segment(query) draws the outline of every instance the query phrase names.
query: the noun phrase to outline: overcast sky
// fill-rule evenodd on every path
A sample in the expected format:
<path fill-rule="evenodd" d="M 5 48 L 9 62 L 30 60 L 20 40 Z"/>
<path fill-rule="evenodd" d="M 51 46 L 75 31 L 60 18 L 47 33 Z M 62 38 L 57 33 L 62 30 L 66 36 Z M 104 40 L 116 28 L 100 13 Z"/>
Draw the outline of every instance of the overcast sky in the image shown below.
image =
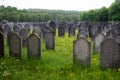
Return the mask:
<path fill-rule="evenodd" d="M 9 6 L 17 7 L 19 9 L 27 9 L 31 8 L 44 9 L 53 9 L 68 10 L 73 10 L 84 11 L 92 9 L 95 9 L 103 7 L 103 6 L 108 7 L 110 6 L 113 1 L 114 3 L 114 0 L 0 0 L 0 5 Z"/>

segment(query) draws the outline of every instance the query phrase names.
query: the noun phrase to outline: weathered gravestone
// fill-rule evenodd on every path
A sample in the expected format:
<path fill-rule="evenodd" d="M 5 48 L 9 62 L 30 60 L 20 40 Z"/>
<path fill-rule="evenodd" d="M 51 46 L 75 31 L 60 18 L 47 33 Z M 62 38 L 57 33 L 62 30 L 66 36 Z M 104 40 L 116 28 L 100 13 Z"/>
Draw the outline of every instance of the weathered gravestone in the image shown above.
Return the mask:
<path fill-rule="evenodd" d="M 33 30 L 32 34 L 33 33 L 39 34 L 38 35 L 40 38 L 41 36 L 41 31 L 39 27 L 34 27 Z"/>
<path fill-rule="evenodd" d="M 81 37 L 82 38 L 79 38 L 75 41 L 73 43 L 73 59 L 74 63 L 82 64 L 86 66 L 89 66 L 91 63 L 91 45 L 86 39 Z"/>
<path fill-rule="evenodd" d="M 55 34 L 54 30 L 48 27 L 46 27 L 45 34 L 45 43 L 46 49 L 53 49 L 54 51 L 55 47 Z"/>
<path fill-rule="evenodd" d="M 48 20 L 47 25 L 53 29 L 56 34 L 56 23 L 53 21 L 49 21 Z"/>
<path fill-rule="evenodd" d="M 103 69 L 108 68 L 116 68 L 120 67 L 120 47 L 119 43 L 114 40 L 115 39 L 109 38 L 105 40 L 104 40 L 101 45 L 101 48 L 100 61 L 101 66 Z"/>
<path fill-rule="evenodd" d="M 10 44 L 10 40 L 11 36 L 15 33 L 12 31 L 11 31 L 7 33 L 7 43 L 8 47 Z"/>
<path fill-rule="evenodd" d="M 81 27 L 79 30 L 78 35 L 77 33 L 77 38 L 79 38 L 83 37 L 87 39 L 88 37 L 88 29 L 85 27 Z"/>
<path fill-rule="evenodd" d="M 100 33 L 96 35 L 93 41 L 94 51 L 94 53 L 100 53 L 101 49 L 101 44 L 105 38 L 105 36 L 101 33 Z"/>
<path fill-rule="evenodd" d="M 0 30 L 0 57 L 3 57 L 4 55 L 4 36 L 2 32 Z"/>
<path fill-rule="evenodd" d="M 16 33 L 15 33 L 11 36 L 10 41 L 9 50 L 10 56 L 16 57 L 17 58 L 21 58 L 22 50 L 22 41 L 20 36 Z"/>
<path fill-rule="evenodd" d="M 19 32 L 20 30 L 20 25 L 16 24 L 13 26 L 13 31 L 15 32 Z"/>
<path fill-rule="evenodd" d="M 69 27 L 68 32 L 69 37 L 74 36 L 75 36 L 75 28 L 73 27 Z"/>
<path fill-rule="evenodd" d="M 25 28 L 28 33 L 30 33 L 30 31 L 31 29 L 29 24 L 25 24 L 24 28 Z"/>
<path fill-rule="evenodd" d="M 27 44 L 27 39 L 29 35 L 28 31 L 25 30 L 27 29 L 22 28 L 19 32 L 19 34 L 22 39 L 22 46 L 26 46 Z"/>
<path fill-rule="evenodd" d="M 58 28 L 58 35 L 59 37 L 64 36 L 65 36 L 65 29 L 63 25 L 61 23 L 60 26 Z"/>
<path fill-rule="evenodd" d="M 89 35 L 92 39 L 93 40 L 94 39 L 96 34 L 100 33 L 100 27 L 98 23 L 96 22 L 94 22 L 89 28 Z"/>
<path fill-rule="evenodd" d="M 30 57 L 37 58 L 41 58 L 41 38 L 37 35 L 39 34 L 31 34 L 28 39 L 27 42 L 28 40 L 27 47 L 27 53 L 28 51 L 27 55 L 28 53 L 28 58 L 32 58 Z"/>
<path fill-rule="evenodd" d="M 7 33 L 11 30 L 9 25 L 8 24 L 4 24 L 3 27 L 4 32 L 4 36 L 7 37 Z"/>

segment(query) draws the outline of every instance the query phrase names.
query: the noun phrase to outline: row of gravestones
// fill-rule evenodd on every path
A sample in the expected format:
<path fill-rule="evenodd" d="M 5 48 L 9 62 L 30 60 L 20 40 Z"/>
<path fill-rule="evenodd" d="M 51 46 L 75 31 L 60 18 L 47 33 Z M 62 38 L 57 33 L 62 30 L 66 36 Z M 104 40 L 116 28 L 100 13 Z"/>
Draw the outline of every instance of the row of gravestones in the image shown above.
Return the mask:
<path fill-rule="evenodd" d="M 100 55 L 100 64 L 103 69 L 108 68 L 118 68 L 116 69 L 120 68 L 120 43 L 119 43 L 114 39 L 112 37 L 108 37 L 110 38 L 107 38 L 102 42 L 100 48 L 101 46 Z M 77 39 L 78 40 L 74 41 L 73 46 L 73 59 L 74 63 L 81 64 L 86 65 L 84 66 L 89 66 L 91 63 L 91 54 L 92 56 L 91 51 L 91 44 L 86 38 L 82 37 L 81 38 L 77 38 Z"/>
<path fill-rule="evenodd" d="M 45 31 L 45 26 L 48 26 L 52 28 L 55 32 L 56 34 L 56 30 L 57 26 L 58 26 L 58 36 L 64 36 L 66 31 L 67 33 L 68 31 L 69 36 L 72 37 L 70 36 L 75 36 L 75 28 L 78 26 L 72 23 L 68 23 L 62 22 L 58 25 L 56 24 L 56 23 L 52 21 L 48 21 L 47 23 L 42 22 L 40 23 L 32 23 L 32 27 L 31 27 L 31 24 L 29 23 L 30 24 L 26 23 L 16 23 L 12 24 L 13 27 L 10 26 L 11 23 L 7 24 L 8 23 L 1 24 L 1 26 L 4 32 L 4 35 L 7 36 L 7 33 L 11 31 L 13 29 L 14 32 L 18 32 L 23 28 L 25 28 L 27 32 L 28 30 L 29 34 L 31 29 L 32 28 L 33 26 L 33 32 L 35 32 L 39 34 L 41 34 L 39 32 L 41 32 L 42 37 L 43 36 L 44 39 Z"/>
<path fill-rule="evenodd" d="M 78 37 L 82 37 L 84 34 L 87 38 L 88 36 L 92 38 L 92 41 L 95 37 L 95 36 L 99 34 L 99 33 L 103 33 L 107 34 L 108 37 L 110 35 L 109 32 L 112 32 L 112 35 L 113 33 L 115 38 L 117 34 L 118 36 L 120 34 L 119 29 L 120 31 L 120 22 L 80 22 L 79 26 L 78 27 Z"/>
<path fill-rule="evenodd" d="M 41 56 L 41 38 L 38 36 L 39 35 L 34 33 L 30 35 L 27 40 L 27 45 L 28 57 L 35 57 L 40 58 Z M 17 33 L 13 32 L 12 32 L 11 36 L 9 38 L 9 50 L 10 56 L 14 56 L 15 57 L 20 58 L 22 54 L 22 39 Z M 48 35 L 46 37 L 47 40 L 45 41 L 46 43 L 46 48 L 49 49 L 55 49 L 55 45 L 54 47 L 55 43 L 53 42 L 55 42 L 53 38 L 50 37 L 52 34 Z M 1 51 L 0 55 L 3 56 L 4 56 L 4 36 L 2 32 L 0 32 L 0 53 Z M 49 34 L 49 32 L 47 33 Z"/>
<path fill-rule="evenodd" d="M 94 52 L 96 53 L 100 53 L 100 45 L 103 41 L 105 39 L 111 36 L 112 38 L 113 36 L 113 40 L 114 39 L 118 42 L 120 43 L 120 23 L 118 22 L 107 22 L 107 25 L 105 22 L 105 27 L 108 27 L 101 30 L 99 25 L 101 24 L 99 23 L 93 23 L 93 25 L 91 29 L 89 31 L 89 26 L 85 24 L 88 24 L 86 23 L 81 23 L 79 26 L 79 31 L 77 37 L 80 38 L 81 37 L 88 38 L 88 36 L 92 38 L 92 39 L 94 47 Z M 89 32 L 90 33 L 90 31 L 92 31 L 91 35 L 92 33 L 92 37 L 90 36 Z"/>

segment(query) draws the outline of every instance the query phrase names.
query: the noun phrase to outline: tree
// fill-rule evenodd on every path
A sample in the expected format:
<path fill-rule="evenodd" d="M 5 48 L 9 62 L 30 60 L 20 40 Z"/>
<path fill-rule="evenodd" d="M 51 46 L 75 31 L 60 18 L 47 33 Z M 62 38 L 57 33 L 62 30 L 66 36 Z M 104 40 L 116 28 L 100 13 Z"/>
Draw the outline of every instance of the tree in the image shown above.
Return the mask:
<path fill-rule="evenodd" d="M 117 1 L 113 3 L 112 4 L 109 8 L 109 20 L 114 21 L 120 21 L 120 4 L 119 0 L 115 0 Z"/>

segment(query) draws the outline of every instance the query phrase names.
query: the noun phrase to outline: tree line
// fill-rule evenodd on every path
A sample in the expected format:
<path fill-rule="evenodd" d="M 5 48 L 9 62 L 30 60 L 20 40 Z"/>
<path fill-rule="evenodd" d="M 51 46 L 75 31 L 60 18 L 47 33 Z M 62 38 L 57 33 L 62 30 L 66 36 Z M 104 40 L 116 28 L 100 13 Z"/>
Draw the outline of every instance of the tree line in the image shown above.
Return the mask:
<path fill-rule="evenodd" d="M 6 7 L 2 5 L 0 7 L 0 21 L 4 20 L 11 21 L 27 22 L 44 22 L 50 20 L 59 21 L 57 22 L 62 21 L 89 21 L 97 22 L 102 21 L 100 22 L 109 21 L 120 21 L 120 0 L 115 0 L 115 2 L 113 2 L 109 8 L 103 7 L 99 9 L 90 10 L 88 11 L 70 11 L 60 10 L 56 10 L 40 9 L 24 9 L 22 10 L 18 9 L 15 7 L 8 6 Z"/>
<path fill-rule="evenodd" d="M 115 2 L 113 2 L 109 8 L 103 7 L 99 9 L 91 10 L 87 11 L 83 11 L 80 15 L 80 20 L 83 21 L 92 21 L 97 22 L 102 21 L 100 22 L 111 21 L 120 21 L 120 0 L 115 0 Z"/>
<path fill-rule="evenodd" d="M 6 7 L 2 5 L 1 7 L 0 5 L 0 21 L 5 20 L 12 21 L 27 22 L 44 22 L 49 20 L 60 21 L 73 21 L 74 19 L 79 20 L 79 12 L 77 11 L 71 11 L 57 10 L 40 9 L 26 9 L 20 10 L 15 7 L 8 6 Z"/>

